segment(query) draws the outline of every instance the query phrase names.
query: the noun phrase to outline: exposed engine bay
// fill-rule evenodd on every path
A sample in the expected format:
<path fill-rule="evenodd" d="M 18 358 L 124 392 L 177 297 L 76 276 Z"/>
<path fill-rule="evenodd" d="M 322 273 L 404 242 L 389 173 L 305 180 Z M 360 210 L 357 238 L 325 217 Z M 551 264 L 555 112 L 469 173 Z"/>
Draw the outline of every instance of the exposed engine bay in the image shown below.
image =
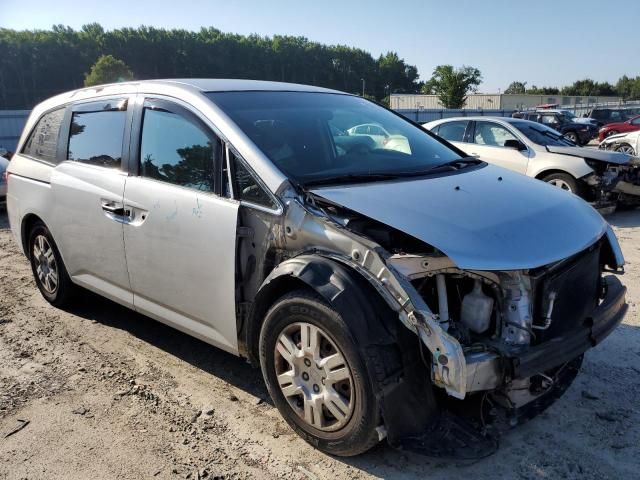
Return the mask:
<path fill-rule="evenodd" d="M 626 164 L 621 165 L 595 161 L 596 160 L 587 160 L 588 164 L 593 168 L 596 173 L 584 179 L 591 191 L 591 197 L 596 203 L 595 208 L 619 205 L 625 208 L 632 208 L 640 205 L 640 157 L 631 157 L 630 161 Z M 601 150 L 617 151 L 617 145 L 614 138 L 609 140 L 605 140 L 600 146 Z M 608 210 L 601 213 L 609 213 Z"/>

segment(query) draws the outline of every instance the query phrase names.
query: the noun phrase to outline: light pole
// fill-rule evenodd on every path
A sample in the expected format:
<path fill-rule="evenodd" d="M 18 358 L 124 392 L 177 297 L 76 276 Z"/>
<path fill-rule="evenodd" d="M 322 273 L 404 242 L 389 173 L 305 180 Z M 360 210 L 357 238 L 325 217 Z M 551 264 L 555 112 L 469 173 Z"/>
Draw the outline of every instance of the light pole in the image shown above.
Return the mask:
<path fill-rule="evenodd" d="M 364 97 L 365 93 L 365 79 L 363 78 L 361 78 L 362 84 L 362 97 Z"/>

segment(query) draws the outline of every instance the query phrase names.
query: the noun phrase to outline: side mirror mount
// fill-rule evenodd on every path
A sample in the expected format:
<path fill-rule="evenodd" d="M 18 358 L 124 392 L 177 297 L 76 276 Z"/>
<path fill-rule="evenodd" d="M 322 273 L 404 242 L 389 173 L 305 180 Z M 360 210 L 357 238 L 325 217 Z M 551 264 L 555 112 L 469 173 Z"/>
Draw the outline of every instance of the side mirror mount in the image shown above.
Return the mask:
<path fill-rule="evenodd" d="M 526 145 L 519 140 L 515 139 L 509 139 L 504 142 L 504 147 L 509 148 L 515 149 L 519 151 L 523 151 L 527 149 Z"/>

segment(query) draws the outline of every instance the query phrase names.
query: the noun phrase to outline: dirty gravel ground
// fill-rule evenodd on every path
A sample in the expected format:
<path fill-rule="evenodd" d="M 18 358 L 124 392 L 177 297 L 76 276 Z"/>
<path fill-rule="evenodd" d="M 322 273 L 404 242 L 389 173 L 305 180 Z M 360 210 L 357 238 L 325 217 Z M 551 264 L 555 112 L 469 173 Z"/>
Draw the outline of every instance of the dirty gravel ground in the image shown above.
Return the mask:
<path fill-rule="evenodd" d="M 157 478 L 285 478 L 289 479 L 380 478 L 542 478 L 640 478 L 640 211 L 618 213 L 609 219 L 615 226 L 628 262 L 625 278 L 631 309 L 623 325 L 601 345 L 587 354 L 582 372 L 564 397 L 538 418 L 504 435 L 498 454 L 470 465 L 425 458 L 396 451 L 383 443 L 360 457 L 348 459 L 332 458 L 313 449 L 292 433 L 270 402 L 259 372 L 239 359 L 89 293 L 70 311 L 55 310 L 43 300 L 33 283 L 29 266 L 10 235 L 5 211 L 0 214 L 0 478 L 16 479 Z M 23 429 L 5 438 L 7 434 L 23 424 L 20 420 L 30 421 Z"/>

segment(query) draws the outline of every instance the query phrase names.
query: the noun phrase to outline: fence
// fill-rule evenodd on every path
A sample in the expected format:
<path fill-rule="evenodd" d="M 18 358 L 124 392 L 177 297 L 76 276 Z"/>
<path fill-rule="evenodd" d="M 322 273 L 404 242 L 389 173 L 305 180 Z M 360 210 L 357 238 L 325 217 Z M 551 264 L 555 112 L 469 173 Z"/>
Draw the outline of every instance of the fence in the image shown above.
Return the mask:
<path fill-rule="evenodd" d="M 479 109 L 475 110 L 465 109 L 397 109 L 396 112 L 417 123 L 422 123 L 445 118 L 475 116 L 490 116 L 509 117 L 513 114 L 514 110 L 497 110 Z"/>
<path fill-rule="evenodd" d="M 30 112 L 29 110 L 0 110 L 0 146 L 10 151 L 15 151 L 16 146 Z"/>

